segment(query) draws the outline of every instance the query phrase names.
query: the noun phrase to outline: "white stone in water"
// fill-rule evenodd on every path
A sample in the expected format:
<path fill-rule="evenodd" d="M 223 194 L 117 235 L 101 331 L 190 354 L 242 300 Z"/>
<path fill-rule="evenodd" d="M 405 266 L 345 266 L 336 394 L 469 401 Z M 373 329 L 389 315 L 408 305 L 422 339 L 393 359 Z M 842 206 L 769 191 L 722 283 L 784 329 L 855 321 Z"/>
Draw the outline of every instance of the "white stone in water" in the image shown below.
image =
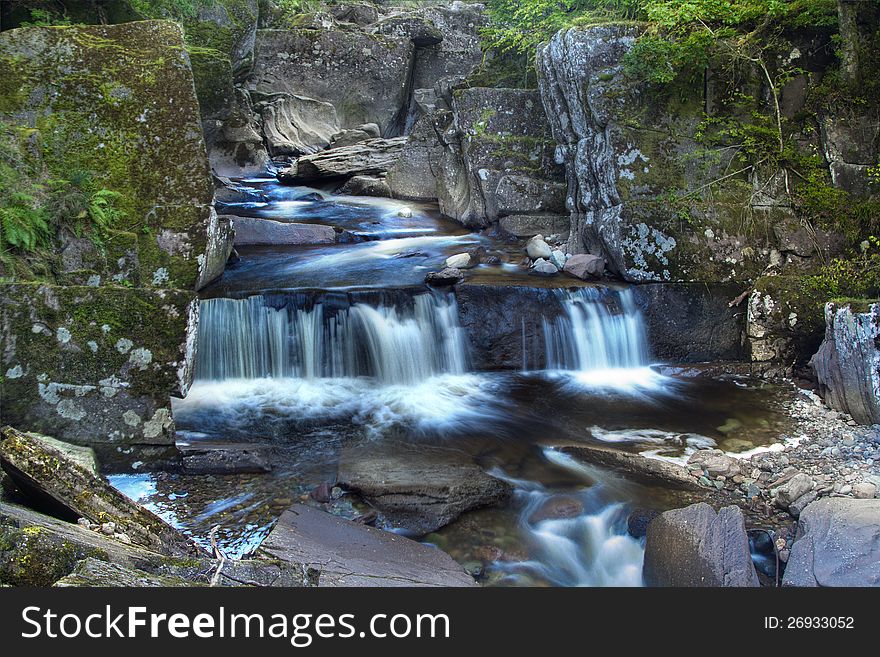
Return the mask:
<path fill-rule="evenodd" d="M 459 253 L 461 254 L 456 254 L 447 258 L 445 262 L 445 267 L 456 268 L 465 268 L 469 266 L 471 261 L 471 256 L 466 253 Z"/>
<path fill-rule="evenodd" d="M 552 251 L 550 247 L 544 240 L 543 235 L 536 235 L 527 242 L 526 246 L 526 250 L 529 257 L 534 260 L 550 258 Z"/>
<path fill-rule="evenodd" d="M 398 210 L 397 217 L 408 218 L 413 216 L 412 209 L 408 207 L 403 207 Z"/>

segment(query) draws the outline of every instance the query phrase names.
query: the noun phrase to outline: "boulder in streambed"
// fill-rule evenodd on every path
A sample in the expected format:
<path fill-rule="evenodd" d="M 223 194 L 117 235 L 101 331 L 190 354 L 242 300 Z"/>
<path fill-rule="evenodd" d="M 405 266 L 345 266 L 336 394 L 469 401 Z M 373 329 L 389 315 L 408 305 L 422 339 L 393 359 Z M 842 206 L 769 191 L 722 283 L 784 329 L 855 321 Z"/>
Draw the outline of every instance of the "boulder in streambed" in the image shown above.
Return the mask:
<path fill-rule="evenodd" d="M 19 490 L 36 503 L 52 511 L 60 517 L 75 521 L 82 518 L 97 524 L 113 523 L 117 532 L 126 535 L 134 544 L 161 554 L 173 556 L 206 556 L 201 548 L 157 516 L 136 504 L 113 488 L 92 466 L 93 460 L 54 441 L 33 433 L 23 433 L 8 427 L 3 430 L 0 445 L 0 465 L 10 476 Z"/>
<path fill-rule="evenodd" d="M 556 449 L 582 462 L 606 468 L 626 475 L 633 480 L 649 485 L 659 485 L 680 490 L 691 491 L 702 490 L 686 468 L 675 463 L 603 446 L 590 444 L 562 445 Z"/>
<path fill-rule="evenodd" d="M 391 198 L 391 191 L 388 184 L 385 179 L 371 176 L 353 176 L 344 183 L 336 192 L 341 195 L 366 196 L 387 198 Z"/>
<path fill-rule="evenodd" d="M 460 253 L 449 257 L 446 259 L 445 264 L 447 268 L 461 269 L 470 267 L 476 264 L 476 262 L 472 262 L 472 258 L 470 254 L 466 253 Z"/>
<path fill-rule="evenodd" d="M 260 245 L 274 245 L 278 244 L 293 245 L 327 244 L 336 242 L 336 233 L 333 227 L 320 224 L 308 224 L 276 221 L 268 219 L 245 217 L 232 217 L 235 230 L 235 246 Z"/>
<path fill-rule="evenodd" d="M 339 485 L 358 494 L 382 512 L 393 525 L 418 535 L 424 535 L 445 526 L 466 511 L 499 503 L 507 498 L 511 491 L 509 484 L 485 473 L 467 453 L 454 449 L 392 442 L 380 444 L 370 442 L 343 449 L 340 458 L 338 476 Z"/>
<path fill-rule="evenodd" d="M 405 136 L 387 139 L 381 138 L 370 139 L 348 146 L 328 149 L 315 154 L 299 157 L 291 167 L 279 171 L 277 175 L 280 182 L 287 184 L 298 184 L 323 180 L 330 180 L 351 177 L 357 175 L 374 175 L 386 173 L 398 159 L 407 140 Z"/>
<path fill-rule="evenodd" d="M 605 259 L 599 256 L 588 254 L 575 254 L 566 260 L 563 270 L 570 275 L 582 280 L 586 280 L 601 277 L 605 268 Z"/>
<path fill-rule="evenodd" d="M 425 281 L 428 285 L 436 287 L 449 286 L 453 285 L 461 281 L 464 277 L 463 273 L 459 268 L 446 267 L 438 272 L 432 272 L 427 275 Z"/>
<path fill-rule="evenodd" d="M 807 505 L 799 517 L 795 540 L 792 546 L 783 581 L 783 586 L 803 586 L 807 587 L 826 586 L 851 587 L 880 586 L 880 499 L 825 498 Z"/>
<path fill-rule="evenodd" d="M 329 587 L 351 586 L 372 587 L 403 586 L 476 586 L 474 579 L 448 555 L 440 550 L 393 533 L 367 526 L 303 505 L 294 505 L 282 514 L 274 528 L 261 546 L 260 552 L 276 559 L 300 563 L 319 571 L 318 586 Z"/>
<path fill-rule="evenodd" d="M 735 506 L 724 507 L 718 513 L 709 505 L 703 502 L 664 512 L 649 523 L 647 530 L 643 576 L 647 586 L 672 587 L 756 587 L 760 584 L 749 552 L 749 543 L 741 510 Z"/>
<path fill-rule="evenodd" d="M 526 251 L 529 257 L 534 260 L 541 259 L 545 259 L 549 258 L 552 252 L 551 247 L 547 244 L 542 235 L 538 234 L 531 238 L 526 245 Z"/>
<path fill-rule="evenodd" d="M 543 258 L 538 258 L 533 264 L 529 273 L 540 276 L 555 276 L 559 270 L 552 262 Z"/>

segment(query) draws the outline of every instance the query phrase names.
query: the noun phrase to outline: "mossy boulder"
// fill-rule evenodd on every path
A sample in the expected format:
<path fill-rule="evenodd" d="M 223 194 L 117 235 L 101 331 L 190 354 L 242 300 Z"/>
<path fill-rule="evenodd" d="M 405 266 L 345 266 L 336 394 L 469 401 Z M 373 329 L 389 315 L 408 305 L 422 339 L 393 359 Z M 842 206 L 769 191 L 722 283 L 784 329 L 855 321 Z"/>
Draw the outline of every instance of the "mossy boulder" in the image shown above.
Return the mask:
<path fill-rule="evenodd" d="M 58 286 L 36 283 L 0 284 L 0 310 L 5 346 L 2 356 L 3 421 L 82 444 L 99 443 L 129 444 L 134 443 L 173 444 L 170 395 L 184 395 L 191 381 L 197 317 L 197 302 L 193 291 L 116 287 Z"/>
<path fill-rule="evenodd" d="M 73 172 L 88 171 L 100 186 L 118 194 L 118 208 L 124 215 L 114 228 L 137 236 L 137 257 L 128 280 L 139 286 L 194 288 L 207 282 L 201 256 L 209 249 L 212 190 L 189 58 L 179 26 L 167 21 L 148 21 L 111 26 L 23 28 L 0 33 L 0 62 L 7 73 L 0 88 L 0 119 L 28 138 L 31 169 L 43 172 L 43 181 L 65 179 Z"/>
<path fill-rule="evenodd" d="M 190 540 L 157 516 L 136 504 L 115 489 L 102 477 L 81 463 L 81 459 L 72 457 L 70 451 L 31 433 L 23 433 L 8 427 L 2 430 L 3 439 L 0 443 L 0 464 L 24 494 L 50 509 L 57 515 L 74 521 L 84 518 L 103 527 L 113 525 L 109 535 L 124 534 L 134 545 L 169 556 L 203 557 L 207 555 Z"/>

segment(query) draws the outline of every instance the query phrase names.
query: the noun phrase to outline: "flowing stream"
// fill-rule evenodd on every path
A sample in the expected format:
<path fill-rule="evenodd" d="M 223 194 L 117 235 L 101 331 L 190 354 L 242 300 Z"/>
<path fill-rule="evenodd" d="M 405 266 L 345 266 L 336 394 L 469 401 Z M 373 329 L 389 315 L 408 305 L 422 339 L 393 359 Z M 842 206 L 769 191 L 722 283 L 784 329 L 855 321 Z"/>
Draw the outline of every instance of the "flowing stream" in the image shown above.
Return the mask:
<path fill-rule="evenodd" d="M 241 182 L 249 198 L 224 211 L 276 220 L 332 224 L 355 238 L 349 243 L 311 247 L 255 247 L 239 249 L 242 259 L 205 291 L 201 309 L 196 380 L 187 398 L 175 401 L 174 416 L 183 443 L 266 443 L 276 451 L 272 474 L 200 476 L 135 474 L 113 476 L 114 484 L 204 542 L 212 525 L 221 524 L 220 542 L 231 555 L 246 555 L 262 540 L 281 511 L 323 481 L 335 482 L 336 464 L 348 444 L 394 439 L 467 451 L 489 473 L 511 483 L 515 492 L 507 504 L 471 512 L 422 539 L 447 551 L 490 585 L 640 586 L 644 543 L 627 533 L 627 514 L 637 506 L 663 508 L 673 503 L 667 492 L 647 489 L 578 462 L 556 448 L 591 441 L 679 461 L 699 446 L 717 445 L 732 451 L 748 450 L 777 436 L 779 419 L 768 406 L 766 389 L 732 382 L 664 375 L 652 366 L 645 324 L 630 290 L 582 286 L 556 289 L 538 335 L 522 335 L 522 353 L 544 353 L 545 361 L 519 371 L 474 371 L 472 349 L 453 293 L 427 289 L 422 283 L 426 272 L 440 269 L 446 256 L 480 245 L 501 256 L 474 272 L 474 279 L 532 283 L 513 263 L 519 249 L 487 235 L 471 233 L 440 218 L 435 207 L 412 205 L 404 213 L 398 201 L 327 196 L 312 189 L 283 187 L 264 179 Z M 334 511 L 355 515 L 361 511 L 346 495 Z M 379 518 L 385 528 L 396 529 L 393 519 Z"/>

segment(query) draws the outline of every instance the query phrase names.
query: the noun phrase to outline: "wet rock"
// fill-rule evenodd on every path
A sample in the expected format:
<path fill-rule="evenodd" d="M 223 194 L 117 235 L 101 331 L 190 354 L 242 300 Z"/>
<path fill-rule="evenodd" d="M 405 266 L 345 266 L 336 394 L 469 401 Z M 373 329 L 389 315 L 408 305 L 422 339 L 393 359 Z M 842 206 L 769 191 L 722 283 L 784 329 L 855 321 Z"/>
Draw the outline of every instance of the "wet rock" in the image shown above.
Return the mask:
<path fill-rule="evenodd" d="M 651 485 L 662 485 L 682 490 L 701 490 L 699 486 L 686 468 L 677 464 L 662 460 L 649 458 L 636 454 L 602 446 L 581 444 L 577 445 L 564 445 L 557 449 L 583 462 L 601 466 L 626 475 L 637 481 Z"/>
<path fill-rule="evenodd" d="M 880 586 L 880 539 L 877 534 L 880 523 L 880 500 L 856 500 L 844 498 L 825 498 L 812 503 L 800 514 L 795 540 L 792 546 L 783 581 L 783 586 Z"/>
<path fill-rule="evenodd" d="M 781 508 L 788 509 L 794 501 L 812 490 L 814 486 L 813 480 L 807 475 L 799 472 L 786 482 L 771 491 L 774 496 L 775 504 Z"/>
<path fill-rule="evenodd" d="M 566 257 L 564 253 L 560 250 L 554 249 L 551 253 L 549 260 L 551 264 L 555 266 L 557 270 L 562 270 L 566 262 Z"/>
<path fill-rule="evenodd" d="M 445 264 L 447 268 L 461 269 L 471 267 L 471 256 L 467 253 L 460 253 L 449 257 L 446 259 Z"/>
<path fill-rule="evenodd" d="M 584 280 L 601 277 L 605 268 L 605 261 L 602 257 L 589 254 L 576 254 L 571 256 L 565 263 L 563 268 L 565 272 L 579 279 Z"/>
<path fill-rule="evenodd" d="M 391 197 L 391 191 L 385 179 L 371 176 L 353 176 L 340 187 L 337 193 L 342 195 L 365 196 L 388 198 Z"/>
<path fill-rule="evenodd" d="M 449 556 L 440 550 L 382 530 L 360 524 L 302 505 L 294 505 L 280 517 L 275 527 L 261 546 L 261 551 L 274 558 L 303 564 L 320 572 L 317 586 L 475 586 L 473 578 Z"/>
<path fill-rule="evenodd" d="M 466 454 L 458 450 L 401 443 L 376 444 L 371 442 L 359 446 L 343 448 L 339 461 L 338 479 L 341 486 L 358 494 L 378 509 L 394 525 L 419 535 L 424 535 L 446 525 L 466 511 L 499 503 L 510 495 L 510 485 L 487 474 Z"/>
<path fill-rule="evenodd" d="M 536 235 L 529 240 L 526 245 L 526 251 L 530 259 L 536 260 L 541 258 L 546 259 L 550 257 L 552 252 L 551 247 L 547 244 L 542 235 Z"/>
<path fill-rule="evenodd" d="M 707 504 L 699 503 L 683 508 L 664 512 L 649 524 L 645 543 L 644 579 L 647 586 L 676 587 L 758 587 L 759 582 L 749 551 L 749 543 L 742 514 L 737 506 L 724 507 L 717 513 Z"/>
<path fill-rule="evenodd" d="M 825 337 L 818 351 L 810 361 L 822 388 L 825 400 L 830 407 L 849 414 L 857 421 L 864 424 L 880 423 L 880 354 L 877 344 L 880 337 L 880 304 L 871 304 L 865 312 L 858 312 L 850 304 L 838 306 L 830 303 L 825 306 Z"/>
<path fill-rule="evenodd" d="M 538 258 L 533 264 L 530 273 L 541 276 L 555 276 L 558 272 L 557 267 L 551 262 L 542 258 Z"/>
<path fill-rule="evenodd" d="M 284 244 L 289 245 L 326 244 L 336 242 L 336 232 L 332 226 L 317 224 L 306 224 L 276 221 L 262 218 L 240 217 L 232 217 L 235 228 L 235 246 Z"/>
<path fill-rule="evenodd" d="M 322 503 L 327 503 L 333 500 L 331 492 L 332 487 L 328 482 L 323 482 L 317 486 L 310 492 L 310 496 L 316 501 Z"/>
<path fill-rule="evenodd" d="M 181 446 L 183 469 L 184 473 L 196 475 L 256 474 L 272 472 L 272 450 L 270 446 L 230 443 L 221 443 L 201 444 L 197 443 L 191 445 Z"/>
<path fill-rule="evenodd" d="M 700 450 L 695 451 L 688 460 L 688 465 L 696 465 L 701 467 L 711 479 L 721 476 L 728 478 L 741 474 L 740 463 L 738 459 L 726 455 L 722 450 L 712 449 Z"/>
<path fill-rule="evenodd" d="M 463 272 L 459 269 L 447 267 L 439 272 L 432 272 L 427 275 L 425 280 L 428 285 L 437 287 L 454 285 L 464 278 Z"/>
<path fill-rule="evenodd" d="M 387 172 L 400 156 L 406 141 L 405 137 L 387 139 L 371 139 L 349 146 L 329 149 L 316 154 L 300 157 L 291 167 L 281 170 L 277 175 L 281 182 L 287 184 L 297 184 L 327 179 L 347 178 L 357 175 L 374 175 Z"/>
<path fill-rule="evenodd" d="M 632 511 L 628 517 L 627 522 L 627 530 L 630 535 L 635 538 L 641 538 L 646 536 L 648 526 L 653 519 L 660 515 L 660 510 L 638 508 Z"/>
<path fill-rule="evenodd" d="M 58 515 L 74 522 L 83 516 L 94 523 L 114 523 L 116 529 L 130 537 L 135 544 L 159 553 L 174 556 L 189 556 L 202 555 L 203 551 L 182 534 L 155 515 L 139 506 L 120 493 L 102 478 L 60 450 L 33 434 L 25 434 L 7 427 L 3 432 L 4 439 L 0 444 L 0 464 L 15 482 L 17 487 L 38 503 L 54 510 Z"/>

